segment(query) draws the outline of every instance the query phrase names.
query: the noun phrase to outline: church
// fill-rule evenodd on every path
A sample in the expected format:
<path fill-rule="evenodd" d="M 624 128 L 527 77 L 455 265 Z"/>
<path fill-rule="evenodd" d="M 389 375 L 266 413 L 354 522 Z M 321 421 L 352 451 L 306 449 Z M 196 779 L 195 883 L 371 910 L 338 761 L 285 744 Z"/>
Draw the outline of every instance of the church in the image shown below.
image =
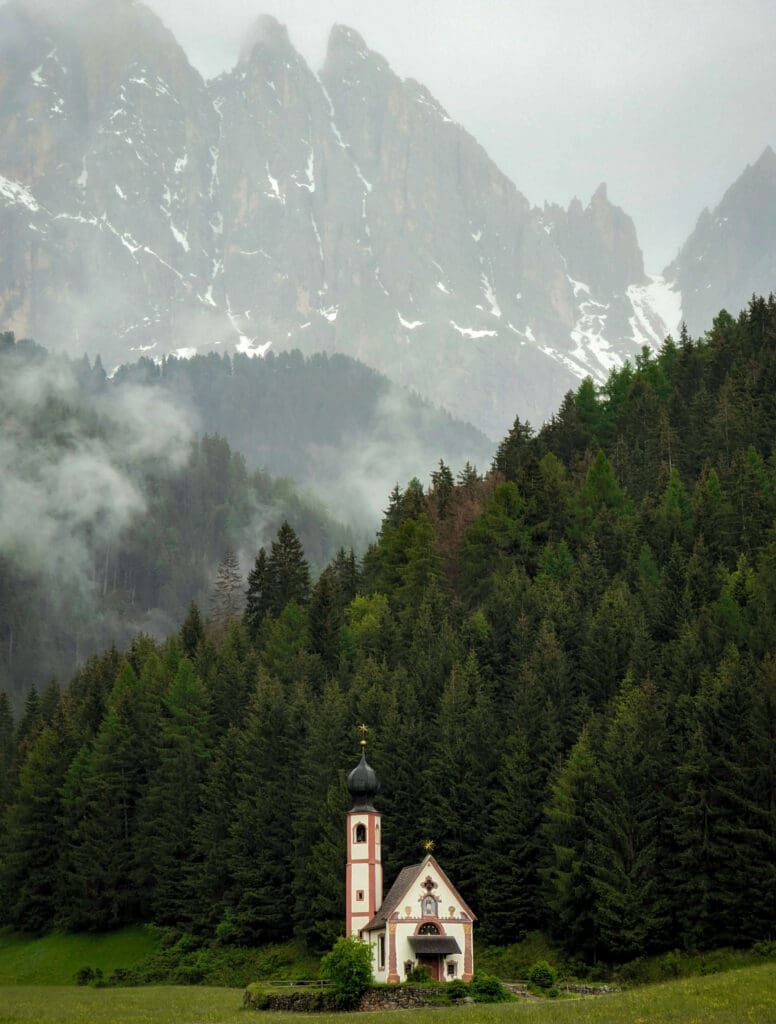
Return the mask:
<path fill-rule="evenodd" d="M 473 976 L 473 924 L 476 918 L 430 852 L 420 863 L 403 868 L 384 899 L 381 854 L 381 816 L 373 801 L 380 788 L 376 772 L 367 764 L 363 739 L 361 760 L 348 777 L 347 784 L 353 803 L 347 817 L 346 935 L 360 937 L 372 947 L 374 979 L 379 982 L 397 983 L 405 980 L 408 972 L 416 966 L 427 966 L 436 981 L 446 981 L 458 978 L 468 982 Z"/>

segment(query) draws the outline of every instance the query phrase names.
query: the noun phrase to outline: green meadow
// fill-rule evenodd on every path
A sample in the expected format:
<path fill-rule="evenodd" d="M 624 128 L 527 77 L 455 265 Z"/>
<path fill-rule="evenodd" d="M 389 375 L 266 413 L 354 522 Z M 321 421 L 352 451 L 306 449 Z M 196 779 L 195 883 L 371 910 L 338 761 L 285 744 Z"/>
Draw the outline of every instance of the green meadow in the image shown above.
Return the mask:
<path fill-rule="evenodd" d="M 15 934 L 0 934 L 0 986 L 13 985 L 73 985 L 75 973 L 86 965 L 101 969 L 106 977 L 117 967 L 127 968 L 136 965 L 158 948 L 159 940 L 152 930 L 140 927 L 104 934 L 75 934 L 71 935 L 53 934 L 40 938 L 25 939 Z M 0 1009 L 4 994 L 0 989 Z"/>
<path fill-rule="evenodd" d="M 452 1016 L 461 1024 L 668 1024 L 773 1024 L 776 1019 L 776 964 L 769 963 L 709 976 L 680 979 L 605 996 L 570 999 L 392 1012 L 392 1024 L 435 1024 Z M 129 989 L 99 989 L 57 986 L 5 986 L 0 989 L 0 1020 L 5 1024 L 212 1024 L 247 1024 L 252 1018 L 265 1024 L 288 1024 L 295 1019 L 291 1014 L 255 1013 L 241 1010 L 242 990 L 195 987 L 149 987 Z M 325 1014 L 298 1018 L 328 1024 L 357 1020 L 361 1024 L 373 1024 L 385 1014 Z"/>

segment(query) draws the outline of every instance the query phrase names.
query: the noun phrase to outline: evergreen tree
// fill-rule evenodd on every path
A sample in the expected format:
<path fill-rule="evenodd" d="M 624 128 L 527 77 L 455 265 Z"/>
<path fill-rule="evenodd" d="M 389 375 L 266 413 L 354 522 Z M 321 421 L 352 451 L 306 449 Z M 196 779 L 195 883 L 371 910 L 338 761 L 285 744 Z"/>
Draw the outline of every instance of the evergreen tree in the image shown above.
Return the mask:
<path fill-rule="evenodd" d="M 481 886 L 481 910 L 485 935 L 493 943 L 504 944 L 521 940 L 527 932 L 543 925 L 542 881 L 538 870 L 546 858 L 542 831 L 543 809 L 547 795 L 547 772 L 539 751 L 532 749 L 525 731 L 507 738 L 496 778 L 497 784 L 493 797 L 493 808 L 490 826 L 484 838 L 484 852 L 487 864 Z"/>
<path fill-rule="evenodd" d="M 6 692 L 0 692 L 0 819 L 12 793 L 11 767 L 13 762 L 14 748 L 14 721 L 10 701 Z"/>
<path fill-rule="evenodd" d="M 651 682 L 633 689 L 626 682 L 607 733 L 599 763 L 598 787 L 589 807 L 593 890 L 595 894 L 594 918 L 597 934 L 608 956 L 628 958 L 660 946 L 668 920 L 668 910 L 660 868 L 662 856 L 659 822 L 665 805 L 662 797 L 668 777 L 666 730 L 663 710 Z"/>
<path fill-rule="evenodd" d="M 275 615 L 279 614 L 289 601 L 294 600 L 299 605 L 304 606 L 310 601 L 310 578 L 309 569 L 302 546 L 296 534 L 287 521 L 284 521 L 278 532 L 276 540 L 272 542 L 271 551 L 266 563 L 268 599 L 269 610 Z"/>
<path fill-rule="evenodd" d="M 265 615 L 270 611 L 270 577 L 265 548 L 261 547 L 257 554 L 254 565 L 248 576 L 248 588 L 246 594 L 245 622 L 250 636 L 255 641 L 258 637 L 260 628 Z"/>
<path fill-rule="evenodd" d="M 288 753 L 292 741 L 286 696 L 279 682 L 263 674 L 260 679 L 239 739 L 237 772 L 233 780 L 236 792 L 226 848 L 233 891 L 221 931 L 222 936 L 247 944 L 259 944 L 287 939 L 291 936 L 293 903 L 292 886 L 292 823 L 289 811 L 295 795 L 291 788 L 294 779 Z"/>
<path fill-rule="evenodd" d="M 236 618 L 240 614 L 242 607 L 242 578 L 236 552 L 231 548 L 227 548 L 219 565 L 214 586 L 212 601 L 212 618 L 217 627 L 224 629 L 232 619 Z"/>
<path fill-rule="evenodd" d="M 147 658 L 139 679 L 127 662 L 119 672 L 104 720 L 92 747 L 75 759 L 68 772 L 64 787 L 66 895 L 60 920 L 67 926 L 82 929 L 107 929 L 146 919 L 150 909 L 150 892 L 138 886 L 137 837 L 137 813 L 154 766 L 162 691 L 161 666 L 155 654 Z"/>
<path fill-rule="evenodd" d="M 196 657 L 199 645 L 204 639 L 204 628 L 199 609 L 196 603 L 192 601 L 179 633 L 184 655 L 191 660 Z"/>
<path fill-rule="evenodd" d="M 546 904 L 554 934 L 570 949 L 587 958 L 596 959 L 599 945 L 593 873 L 594 858 L 593 839 L 588 819 L 588 810 L 596 796 L 599 780 L 599 769 L 591 730 L 586 728 L 582 732 L 566 763 L 552 786 L 551 797 L 547 805 L 544 830 L 550 854 L 548 866 L 542 871 L 548 886 Z"/>
<path fill-rule="evenodd" d="M 209 754 L 208 746 L 209 722 L 207 692 L 186 658 L 181 661 L 163 702 L 163 716 L 158 741 L 158 762 L 151 771 L 147 786 L 138 806 L 135 839 L 136 876 L 139 888 L 152 892 L 150 903 L 153 920 L 160 924 L 175 924 L 183 918 L 187 901 L 187 885 L 180 865 L 186 862 L 191 844 L 193 825 L 199 809 L 200 788 Z"/>
<path fill-rule="evenodd" d="M 32 742 L 19 772 L 19 782 L 13 799 L 5 812 L 0 861 L 0 895 L 2 899 L 2 920 L 20 931 L 41 933 L 52 929 L 61 903 L 61 884 L 62 812 L 61 789 L 73 750 L 73 741 L 66 719 L 59 713 L 51 724 L 43 725 Z"/>

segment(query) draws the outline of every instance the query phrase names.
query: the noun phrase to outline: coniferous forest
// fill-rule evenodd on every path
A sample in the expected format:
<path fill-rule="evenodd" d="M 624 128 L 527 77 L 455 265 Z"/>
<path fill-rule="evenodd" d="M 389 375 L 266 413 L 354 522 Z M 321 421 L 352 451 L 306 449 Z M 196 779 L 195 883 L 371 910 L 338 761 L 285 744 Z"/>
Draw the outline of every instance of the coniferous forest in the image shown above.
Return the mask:
<path fill-rule="evenodd" d="M 619 960 L 679 946 L 695 950 L 775 938 L 776 910 L 776 300 L 755 298 L 737 320 L 723 311 L 704 338 L 683 337 L 613 373 L 601 390 L 585 380 L 538 433 L 517 419 L 484 476 L 469 466 L 456 477 L 441 463 L 426 488 L 416 479 L 389 494 L 378 536 L 360 560 L 343 548 L 314 581 L 298 533 L 284 522 L 245 580 L 228 556 L 221 563 L 212 610 L 191 606 L 177 633 L 161 644 L 141 635 L 124 652 L 112 649 L 89 660 L 66 687 L 31 692 L 15 723 L 6 697 L 0 702 L 1 910 L 4 923 L 25 931 L 104 929 L 151 921 L 224 942 L 259 944 L 295 936 L 316 950 L 328 946 L 343 926 L 345 775 L 357 759 L 357 722 L 370 725 L 369 760 L 381 777 L 386 883 L 433 838 L 438 859 L 478 915 L 481 940 L 503 944 L 541 928 L 583 960 Z"/>

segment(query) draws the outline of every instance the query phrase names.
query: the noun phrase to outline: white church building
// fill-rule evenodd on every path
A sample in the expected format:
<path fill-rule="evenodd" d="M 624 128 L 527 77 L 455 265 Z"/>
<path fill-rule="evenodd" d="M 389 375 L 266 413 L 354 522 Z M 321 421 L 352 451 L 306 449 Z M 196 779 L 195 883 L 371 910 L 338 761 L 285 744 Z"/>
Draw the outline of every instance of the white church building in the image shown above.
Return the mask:
<path fill-rule="evenodd" d="M 427 965 L 434 980 L 471 980 L 473 972 L 473 924 L 476 918 L 430 852 L 420 863 L 403 868 L 384 900 L 381 855 L 381 816 L 372 803 L 379 789 L 378 777 L 366 761 L 363 740 L 361 761 L 348 776 L 347 786 L 354 803 L 347 816 L 346 934 L 359 937 L 372 946 L 374 980 L 391 983 L 404 981 L 409 970 L 416 966 Z"/>

